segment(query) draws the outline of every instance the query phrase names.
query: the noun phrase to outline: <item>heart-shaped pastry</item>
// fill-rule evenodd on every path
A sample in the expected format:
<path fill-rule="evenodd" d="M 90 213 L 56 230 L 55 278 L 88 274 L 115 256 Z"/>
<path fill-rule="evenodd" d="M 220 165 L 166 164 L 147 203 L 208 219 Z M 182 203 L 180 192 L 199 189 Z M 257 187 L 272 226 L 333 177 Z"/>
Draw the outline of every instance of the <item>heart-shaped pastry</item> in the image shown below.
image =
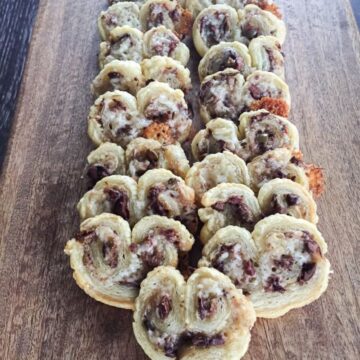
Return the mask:
<path fill-rule="evenodd" d="M 251 302 L 232 283 L 229 278 L 217 270 L 209 268 L 199 268 L 192 274 L 186 282 L 181 274 L 172 267 L 161 266 L 153 270 L 141 284 L 140 292 L 135 307 L 133 327 L 136 338 L 143 350 L 152 360 L 176 358 L 181 360 L 188 359 L 216 359 L 237 360 L 241 358 L 247 350 L 250 340 L 250 331 L 255 321 L 255 313 Z"/>
<path fill-rule="evenodd" d="M 162 168 L 170 170 L 175 174 L 184 178 L 189 170 L 189 162 L 183 149 L 179 144 L 173 144 L 165 145 L 153 139 L 137 138 L 130 142 L 125 151 L 120 146 L 113 143 L 104 143 L 90 153 L 87 158 L 88 165 L 86 171 L 88 176 L 93 184 L 105 177 L 111 175 L 128 175 L 136 180 L 147 171 L 156 168 Z"/>
<path fill-rule="evenodd" d="M 138 179 L 138 183 L 129 176 L 114 175 L 106 177 L 96 183 L 95 187 L 84 195 L 80 200 L 77 206 L 80 216 L 82 220 L 98 215 L 104 212 L 113 213 L 122 217 L 133 225 L 144 216 L 149 215 L 159 215 L 174 218 L 184 223 L 191 232 L 195 233 L 197 226 L 197 219 L 194 190 L 190 187 L 186 185 L 183 179 L 174 175 L 171 171 L 163 169 L 153 169 L 148 171 Z"/>
<path fill-rule="evenodd" d="M 297 151 L 299 147 L 299 136 L 297 128 L 287 119 L 273 114 L 266 110 L 259 110 L 244 113 L 240 116 L 238 129 L 232 121 L 219 118 L 210 121 L 206 124 L 206 128 L 199 131 L 192 141 L 192 151 L 195 159 L 200 160 L 209 154 L 221 152 L 227 150 L 241 157 L 244 161 L 248 162 L 270 150 L 283 148 L 292 151 Z"/>
<path fill-rule="evenodd" d="M 179 254 L 190 251 L 195 239 L 180 222 L 170 219 L 155 215 L 142 218 L 134 227 L 132 231 L 127 221 L 116 215 L 106 213 L 87 219 L 81 224 L 79 234 L 73 239 L 67 242 L 65 249 L 65 253 L 70 256 L 70 264 L 74 271 L 73 276 L 77 284 L 91 297 L 106 304 L 122 308 L 130 309 L 134 308 L 134 299 L 138 295 L 139 285 L 149 271 L 160 265 L 168 265 L 176 267 L 178 263 Z"/>
<path fill-rule="evenodd" d="M 229 226 L 219 230 L 203 248 L 203 257 L 199 262 L 198 266 L 212 266 L 230 277 L 234 284 L 245 292 L 253 303 L 258 317 L 273 318 L 281 316 L 292 309 L 304 306 L 317 299 L 327 288 L 330 269 L 330 264 L 325 256 L 328 246 L 314 224 L 304 220 L 280 214 L 276 214 L 268 217 L 257 223 L 251 235 L 245 228 Z"/>

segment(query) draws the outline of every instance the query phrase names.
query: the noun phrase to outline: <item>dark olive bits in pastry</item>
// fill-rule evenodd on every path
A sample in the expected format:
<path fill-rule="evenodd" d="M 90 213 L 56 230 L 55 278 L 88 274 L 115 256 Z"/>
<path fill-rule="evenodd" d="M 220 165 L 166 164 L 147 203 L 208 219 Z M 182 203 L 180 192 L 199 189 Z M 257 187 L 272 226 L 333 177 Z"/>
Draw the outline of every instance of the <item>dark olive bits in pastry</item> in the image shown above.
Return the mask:
<path fill-rule="evenodd" d="M 155 214 L 170 217 L 180 221 L 188 228 L 191 233 L 195 233 L 198 225 L 197 210 L 195 203 L 195 194 L 193 189 L 185 184 L 183 179 L 175 175 L 168 170 L 162 169 L 155 169 L 153 170 L 148 170 L 145 174 L 140 177 L 138 184 L 139 209 L 141 214 L 146 215 L 150 215 Z"/>
<path fill-rule="evenodd" d="M 106 40 L 109 36 L 110 32 L 118 26 L 128 26 L 133 28 L 140 29 L 139 12 L 139 7 L 135 3 L 129 2 L 121 2 L 113 5 L 109 7 L 106 11 L 102 11 L 98 19 L 98 27 L 102 40 Z"/>
<path fill-rule="evenodd" d="M 298 183 L 311 191 L 314 196 L 320 196 L 324 189 L 324 181 L 322 169 L 314 165 L 305 163 L 302 159 L 302 154 L 298 151 L 291 151 L 285 148 L 280 148 L 268 151 L 262 155 L 255 158 L 248 164 L 248 168 L 251 181 L 251 186 L 254 191 L 258 192 L 261 187 L 272 179 L 281 178 L 289 179 Z"/>
<path fill-rule="evenodd" d="M 257 198 L 251 189 L 244 185 L 240 184 L 223 183 L 207 191 L 203 196 L 201 200 L 202 208 L 198 210 L 199 217 L 203 225 L 200 235 L 201 242 L 205 243 L 221 228 L 231 225 L 241 226 L 251 231 L 262 216 L 261 210 Z"/>
<path fill-rule="evenodd" d="M 207 76 L 226 69 L 231 68 L 240 71 L 241 74 L 246 77 L 248 76 L 251 70 L 251 59 L 248 48 L 244 45 L 239 42 L 221 42 L 220 44 L 212 46 L 205 54 L 201 60 L 199 64 L 199 77 L 201 81 Z"/>
<path fill-rule="evenodd" d="M 191 32 L 192 20 L 191 12 L 181 7 L 177 1 L 165 0 L 147 0 L 142 7 L 141 5 L 140 14 L 140 20 L 143 31 L 146 31 L 152 28 L 157 27 L 162 25 L 176 33 L 181 38 L 183 38 Z"/>
<path fill-rule="evenodd" d="M 301 219 L 277 214 L 266 218 L 257 223 L 252 234 L 243 229 L 230 226 L 219 230 L 209 241 L 203 249 L 203 257 L 199 262 L 199 266 L 212 266 L 230 277 L 234 284 L 248 295 L 253 304 L 258 317 L 275 318 L 283 315 L 290 310 L 304 306 L 316 300 L 327 288 L 330 269 L 329 261 L 325 257 L 327 246 L 321 234 L 313 224 Z"/>
<path fill-rule="evenodd" d="M 188 172 L 185 180 L 187 185 L 191 186 L 195 191 L 197 201 L 200 202 L 204 194 L 210 189 L 222 183 L 232 183 L 243 184 L 249 186 L 250 180 L 245 162 L 240 158 L 230 152 L 226 151 L 224 153 L 220 153 L 208 155 L 200 162 L 194 163 Z"/>
<path fill-rule="evenodd" d="M 242 91 L 244 83 L 244 78 L 240 71 L 233 69 L 227 69 L 208 76 L 201 82 L 199 94 L 200 106 L 200 115 L 204 123 L 208 123 L 211 119 L 220 118 L 228 119 L 236 122 L 241 114 L 242 104 Z"/>
<path fill-rule="evenodd" d="M 189 251 L 194 243 L 194 239 L 184 226 L 177 221 L 157 216 L 151 216 L 143 218 L 136 224 L 131 232 L 129 224 L 119 216 L 105 213 L 88 219 L 81 224 L 79 233 L 71 240 L 67 242 L 65 249 L 66 254 L 70 256 L 70 264 L 74 271 L 73 276 L 79 286 L 90 296 L 98 301 L 117 307 L 128 309 L 134 309 L 134 301 L 138 294 L 140 283 L 153 268 L 160 265 L 168 265 L 176 267 L 178 263 L 179 254 Z"/>
<path fill-rule="evenodd" d="M 195 271 L 186 282 L 181 274 L 171 267 L 161 266 L 149 273 L 146 279 L 142 282 L 139 296 L 136 301 L 133 326 L 135 337 L 149 358 L 153 360 L 174 358 L 184 360 L 219 359 L 238 360 L 246 353 L 250 340 L 250 331 L 255 321 L 255 313 L 251 304 L 241 292 L 234 287 L 229 278 L 214 269 L 206 268 L 200 268 Z"/>
<path fill-rule="evenodd" d="M 246 161 L 250 161 L 255 157 L 275 148 L 286 148 L 290 150 L 298 150 L 299 146 L 299 136 L 297 128 L 290 121 L 285 118 L 272 114 L 266 110 L 258 110 L 260 111 L 247 112 L 242 114 L 239 120 L 240 124 L 239 126 L 240 148 L 238 155 Z"/>

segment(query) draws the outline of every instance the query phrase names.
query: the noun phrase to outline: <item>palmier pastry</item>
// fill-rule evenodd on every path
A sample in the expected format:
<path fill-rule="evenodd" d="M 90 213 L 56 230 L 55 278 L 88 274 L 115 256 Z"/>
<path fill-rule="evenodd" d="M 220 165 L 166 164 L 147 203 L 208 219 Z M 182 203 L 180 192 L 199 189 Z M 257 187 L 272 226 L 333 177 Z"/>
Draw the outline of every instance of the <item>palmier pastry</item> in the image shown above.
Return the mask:
<path fill-rule="evenodd" d="M 136 179 L 145 173 L 146 171 L 157 168 L 162 168 L 170 170 L 175 174 L 184 178 L 189 169 L 189 162 L 187 159 L 183 149 L 179 144 L 164 145 L 157 141 L 152 139 L 137 138 L 129 144 L 126 150 L 126 163 L 128 175 Z"/>
<path fill-rule="evenodd" d="M 70 264 L 74 271 L 73 276 L 79 286 L 91 297 L 103 303 L 117 307 L 128 309 L 134 309 L 134 300 L 138 294 L 140 282 L 145 278 L 147 273 L 155 267 L 161 265 L 177 266 L 179 252 L 188 252 L 194 243 L 194 239 L 184 226 L 177 221 L 157 216 L 146 217 L 139 221 L 131 231 L 128 223 L 119 216 L 105 213 L 88 219 L 80 225 L 80 231 L 77 236 L 66 244 L 65 251 L 70 257 Z"/>
<path fill-rule="evenodd" d="M 140 8 L 140 20 L 143 31 L 146 31 L 152 28 L 157 27 L 162 25 L 176 33 L 181 39 L 191 32 L 192 18 L 191 13 L 187 10 L 182 8 L 177 1 L 165 0 L 149 0 Z"/>
<path fill-rule="evenodd" d="M 205 54 L 201 60 L 199 64 L 199 77 L 201 81 L 207 76 L 226 69 L 231 68 L 239 71 L 243 76 L 247 77 L 250 72 L 251 68 L 251 59 L 248 48 L 244 45 L 239 42 L 221 42 L 220 44 L 212 46 Z"/>
<path fill-rule="evenodd" d="M 241 147 L 238 153 L 245 161 L 249 161 L 255 157 L 275 148 L 286 148 L 290 150 L 298 150 L 299 144 L 299 136 L 297 128 L 288 120 L 282 117 L 272 114 L 266 110 L 260 110 L 256 111 L 244 113 L 240 116 L 239 134 L 241 141 L 240 145 Z"/>
<path fill-rule="evenodd" d="M 281 14 L 279 9 L 273 2 L 272 0 L 186 0 L 185 5 L 192 13 L 195 18 L 203 9 L 204 9 L 212 5 L 219 4 L 223 4 L 228 5 L 236 9 L 242 9 L 245 5 L 252 4 L 256 5 L 265 10 L 270 11 L 275 15 L 281 19 Z"/>
<path fill-rule="evenodd" d="M 291 101 L 288 85 L 279 77 L 273 73 L 261 71 L 256 71 L 247 78 L 242 90 L 241 97 L 242 101 L 241 112 L 253 110 L 265 109 L 274 114 L 285 117 L 288 117 L 290 109 Z"/>
<path fill-rule="evenodd" d="M 105 142 L 113 142 L 124 147 L 132 140 L 140 136 L 146 127 L 150 125 L 151 121 L 146 119 L 138 112 L 137 101 L 133 96 L 126 92 L 117 90 L 113 92 L 108 92 L 98 98 L 90 110 L 88 118 L 88 134 L 94 144 L 99 145 Z"/>
<path fill-rule="evenodd" d="M 204 194 L 201 201 L 202 207 L 198 212 L 200 219 L 204 224 L 201 230 L 200 237 L 201 241 L 205 243 L 215 234 L 218 229 L 231 225 L 241 226 L 251 231 L 262 216 L 258 201 L 251 189 L 244 185 L 223 183 L 211 189 Z"/>
<path fill-rule="evenodd" d="M 190 232 L 195 233 L 197 226 L 197 219 L 194 190 L 190 187 L 186 185 L 183 179 L 174 175 L 171 171 L 163 169 L 148 170 L 145 174 L 141 176 L 138 182 L 139 213 L 143 215 L 151 215 L 155 214 L 173 218 L 180 221 L 188 228 Z"/>
<path fill-rule="evenodd" d="M 93 184 L 105 177 L 111 175 L 123 175 L 126 173 L 125 158 L 125 152 L 123 148 L 113 143 L 107 143 L 102 144 L 88 155 L 87 160 L 88 165 L 86 171 L 87 174 Z"/>
<path fill-rule="evenodd" d="M 319 196 L 322 192 L 324 188 L 324 182 L 322 170 L 317 166 L 305 164 L 302 160 L 302 155 L 299 151 L 293 152 L 285 148 L 278 148 L 280 149 L 271 150 L 255 158 L 248 165 L 247 164 L 251 180 L 251 187 L 256 193 L 265 184 L 269 181 L 276 178 L 286 178 L 296 182 L 312 192 L 314 196 Z"/>
<path fill-rule="evenodd" d="M 241 38 L 244 43 L 247 43 L 253 39 L 260 36 L 275 36 L 282 45 L 285 40 L 286 34 L 286 28 L 284 22 L 271 12 L 264 10 L 259 7 L 255 5 L 249 4 L 243 9 L 238 10 L 239 21 L 239 25 L 241 33 Z"/>
<path fill-rule="evenodd" d="M 191 88 L 191 84 L 190 71 L 184 67 L 181 63 L 171 58 L 162 56 L 153 56 L 152 58 L 143 60 L 141 66 L 144 78 L 147 84 L 153 81 L 157 81 L 169 84 L 173 89 L 180 89 L 184 92 L 188 92 Z"/>
<path fill-rule="evenodd" d="M 104 65 L 114 60 L 123 60 L 121 61 L 131 60 L 140 63 L 143 58 L 143 33 L 137 29 L 127 26 L 120 26 L 122 27 L 117 27 L 110 31 L 108 39 L 100 44 L 99 61 L 99 65 L 102 69 Z"/>
<path fill-rule="evenodd" d="M 264 215 L 267 216 L 278 213 L 285 214 L 309 221 L 315 224 L 318 222 L 318 217 L 316 213 L 317 207 L 312 195 L 301 185 L 288 179 L 274 179 L 263 185 L 258 194 L 258 201 L 261 209 Z"/>
<path fill-rule="evenodd" d="M 233 153 L 237 153 L 240 149 L 240 146 L 238 130 L 235 124 L 231 121 L 218 118 L 208 122 L 205 129 L 199 131 L 193 139 L 191 147 L 192 147 L 192 154 L 196 160 L 202 160 L 209 154 L 219 153 L 227 150 Z"/>
<path fill-rule="evenodd" d="M 186 66 L 189 60 L 190 52 L 188 48 L 185 44 L 181 42 L 177 35 L 172 31 L 164 26 L 160 26 L 151 29 L 147 31 L 144 35 L 143 48 L 143 53 L 145 58 L 150 58 L 155 55 L 171 57 L 175 60 L 179 61 L 182 65 Z"/>
<path fill-rule="evenodd" d="M 220 271 L 229 277 L 236 287 L 242 289 L 247 296 L 261 286 L 261 280 L 260 280 L 255 267 L 258 255 L 258 251 L 249 231 L 241 227 L 229 225 L 218 230 L 205 245 L 202 252 L 202 258 L 198 261 L 198 266 L 212 267 Z"/>
<path fill-rule="evenodd" d="M 108 91 L 119 90 L 126 91 L 134 95 L 135 95 L 139 89 L 145 85 L 145 81 L 142 73 L 141 66 L 137 63 L 133 61 L 126 61 L 114 60 L 109 63 L 108 62 L 92 82 L 92 91 L 95 96 L 99 96 Z"/>
<path fill-rule="evenodd" d="M 213 5 L 208 7 L 201 11 L 199 15 L 196 18 L 193 27 L 193 39 L 195 47 L 200 56 L 204 56 L 209 49 L 209 48 L 222 42 L 230 42 L 236 40 L 238 37 L 237 33 L 239 28 L 238 15 L 235 9 L 227 5 Z"/>
<path fill-rule="evenodd" d="M 231 120 L 235 122 L 237 121 L 241 112 L 243 99 L 242 98 L 242 90 L 244 83 L 244 78 L 240 71 L 233 69 L 227 69 L 208 76 L 201 82 L 199 94 L 200 104 L 200 115 L 204 123 L 206 123 L 212 119 L 219 117 Z"/>
<path fill-rule="evenodd" d="M 177 141 L 181 143 L 187 139 L 191 129 L 192 121 L 189 116 L 188 107 L 184 98 L 184 94 L 180 89 L 174 90 L 168 84 L 157 82 L 151 82 L 149 85 L 139 91 L 137 95 L 138 109 L 145 118 L 153 123 L 143 131 L 143 137 L 155 139 L 167 143 L 174 143 Z"/>
<path fill-rule="evenodd" d="M 106 40 L 112 30 L 118 26 L 124 26 L 126 25 L 133 28 L 140 29 L 139 12 L 139 7 L 135 4 L 131 2 L 120 2 L 122 3 L 117 3 L 109 7 L 106 11 L 102 11 L 98 19 L 98 27 L 102 40 Z"/>
<path fill-rule="evenodd" d="M 249 47 L 249 51 L 252 61 L 252 66 L 258 70 L 269 72 L 271 72 L 283 79 L 285 78 L 284 71 L 284 56 L 282 52 L 282 48 L 280 43 L 276 37 L 270 36 L 260 36 L 250 41 Z"/>
<path fill-rule="evenodd" d="M 83 220 L 104 213 L 112 213 L 120 216 L 131 224 L 134 224 L 138 218 L 136 205 L 137 197 L 137 184 L 135 180 L 127 176 L 115 175 L 105 177 L 97 182 L 94 188 L 86 193 L 79 201 L 77 207 L 80 217 Z"/>
<path fill-rule="evenodd" d="M 258 317 L 275 318 L 283 315 L 292 309 L 304 306 L 317 299 L 327 288 L 330 266 L 329 262 L 325 257 L 327 246 L 321 234 L 313 224 L 304 220 L 284 215 L 277 214 L 268 217 L 257 223 L 252 234 L 241 228 L 227 227 L 218 231 L 203 248 L 203 257 L 199 262 L 199 266 L 212 266 L 230 277 L 234 284 L 248 295 L 253 304 Z"/>
<path fill-rule="evenodd" d="M 183 360 L 198 359 L 215 359 L 238 360 L 246 353 L 250 340 L 250 331 L 255 321 L 255 313 L 252 305 L 241 292 L 231 283 L 230 279 L 215 269 L 205 268 L 199 268 L 190 277 L 187 282 L 177 270 L 168 266 L 161 266 L 149 273 L 146 279 L 142 282 L 139 296 L 136 300 L 133 327 L 136 339 L 149 358 L 153 360 L 174 358 Z"/>
<path fill-rule="evenodd" d="M 212 154 L 207 156 L 200 162 L 195 163 L 188 172 L 185 180 L 187 185 L 191 186 L 195 191 L 197 201 L 200 202 L 204 194 L 210 189 L 222 183 L 232 183 L 243 184 L 249 186 L 250 180 L 245 162 L 240 158 L 230 152 L 226 151 L 222 153 Z"/>

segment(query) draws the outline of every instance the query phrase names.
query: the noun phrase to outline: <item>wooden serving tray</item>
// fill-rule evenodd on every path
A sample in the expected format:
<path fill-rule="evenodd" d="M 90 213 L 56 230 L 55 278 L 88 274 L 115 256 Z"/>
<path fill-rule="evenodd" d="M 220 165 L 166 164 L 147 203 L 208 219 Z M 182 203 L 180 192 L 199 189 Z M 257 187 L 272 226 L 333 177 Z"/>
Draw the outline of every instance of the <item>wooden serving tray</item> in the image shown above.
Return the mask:
<path fill-rule="evenodd" d="M 98 34 L 95 23 L 100 10 L 105 7 L 105 0 L 51 1 L 41 0 L 27 62 L 20 98 L 0 182 L 0 359 L 115 359 L 138 360 L 146 358 L 134 338 L 131 327 L 132 313 L 98 303 L 87 296 L 72 280 L 67 257 L 62 253 L 65 242 L 77 231 L 79 224 L 75 206 L 87 187 L 82 177 L 86 157 L 92 146 L 86 134 L 88 110 L 93 100 L 89 86 L 97 71 Z M 291 119 L 299 128 L 305 160 L 324 166 L 327 183 L 326 193 L 319 201 L 320 228 L 329 245 L 329 257 L 334 271 L 328 291 L 316 302 L 276 320 L 259 320 L 254 327 L 249 351 L 244 359 L 358 359 L 360 342 L 359 233 L 360 143 L 359 139 L 360 39 L 348 0 L 278 0 L 283 10 L 288 28 L 288 37 L 285 45 L 287 78 L 293 99 Z M 198 81 L 197 72 L 198 55 L 193 51 L 190 65 L 194 82 L 192 102 L 196 114 Z M 193 127 L 197 130 L 202 126 L 196 116 Z"/>

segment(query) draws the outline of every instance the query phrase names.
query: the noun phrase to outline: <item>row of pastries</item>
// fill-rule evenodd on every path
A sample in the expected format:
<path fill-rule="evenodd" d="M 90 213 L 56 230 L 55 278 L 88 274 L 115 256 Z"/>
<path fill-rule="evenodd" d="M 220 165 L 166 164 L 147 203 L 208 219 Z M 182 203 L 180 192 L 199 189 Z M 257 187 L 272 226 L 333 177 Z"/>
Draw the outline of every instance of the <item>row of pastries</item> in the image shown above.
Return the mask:
<path fill-rule="evenodd" d="M 90 88 L 96 98 L 89 111 L 87 132 L 96 148 L 88 155 L 85 172 L 90 188 L 78 202 L 77 208 L 81 222 L 80 231 L 66 244 L 65 253 L 69 255 L 75 281 L 89 296 L 105 304 L 134 311 L 133 330 L 137 341 L 150 359 L 240 359 L 248 350 L 256 317 L 275 318 L 315 301 L 327 288 L 330 264 L 326 257 L 327 245 L 317 227 L 318 220 L 316 198 L 322 193 L 324 186 L 322 169 L 304 161 L 299 147 L 299 132 L 289 117 L 291 102 L 289 89 L 285 81 L 283 45 L 287 31 L 279 8 L 270 0 L 143 0 L 133 1 L 109 0 L 109 7 L 99 14 L 98 23 L 100 38 L 99 71 Z M 205 127 L 194 135 L 192 131 L 192 112 L 187 96 L 193 96 L 190 70 L 185 67 L 193 55 L 191 41 L 201 58 L 198 68 L 200 86 L 198 94 L 199 114 Z M 204 247 L 193 268 L 188 265 L 189 255 L 196 241 Z M 182 148 L 186 141 L 191 141 L 191 154 Z"/>

